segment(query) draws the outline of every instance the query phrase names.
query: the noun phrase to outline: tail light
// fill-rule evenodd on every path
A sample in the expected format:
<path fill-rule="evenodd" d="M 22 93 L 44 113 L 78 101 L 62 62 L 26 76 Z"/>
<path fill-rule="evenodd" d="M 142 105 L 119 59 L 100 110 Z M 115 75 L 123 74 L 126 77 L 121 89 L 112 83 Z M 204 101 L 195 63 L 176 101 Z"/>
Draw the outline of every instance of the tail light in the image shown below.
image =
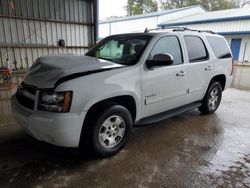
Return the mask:
<path fill-rule="evenodd" d="M 233 75 L 234 71 L 235 60 L 232 58 L 232 64 L 231 75 Z"/>

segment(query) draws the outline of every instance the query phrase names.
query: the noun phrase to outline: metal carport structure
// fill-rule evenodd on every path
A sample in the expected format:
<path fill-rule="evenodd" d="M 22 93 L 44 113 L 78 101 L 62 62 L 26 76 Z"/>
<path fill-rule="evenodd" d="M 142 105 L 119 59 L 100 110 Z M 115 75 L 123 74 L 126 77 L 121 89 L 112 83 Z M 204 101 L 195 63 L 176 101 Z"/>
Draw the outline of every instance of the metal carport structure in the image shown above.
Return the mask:
<path fill-rule="evenodd" d="M 97 34 L 98 6 L 98 0 L 0 0 L 0 67 L 10 65 L 19 69 L 26 69 L 30 67 L 37 57 L 50 54 L 63 53 L 72 53 L 82 55 L 91 47 L 95 44 Z"/>

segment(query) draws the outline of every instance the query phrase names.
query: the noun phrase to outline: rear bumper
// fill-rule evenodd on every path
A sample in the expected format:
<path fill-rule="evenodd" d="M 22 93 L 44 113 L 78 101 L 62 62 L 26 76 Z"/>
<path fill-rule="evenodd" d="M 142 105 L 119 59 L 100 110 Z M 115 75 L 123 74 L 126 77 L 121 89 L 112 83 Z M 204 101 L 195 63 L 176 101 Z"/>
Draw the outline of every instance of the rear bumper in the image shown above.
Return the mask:
<path fill-rule="evenodd" d="M 54 145 L 66 147 L 78 147 L 79 143 L 83 124 L 86 113 L 84 112 L 79 115 L 74 113 L 57 113 L 38 111 L 31 111 L 21 106 L 17 101 L 15 95 L 11 98 L 12 111 L 17 121 L 23 128 L 27 133 L 39 140 L 47 142 Z"/>

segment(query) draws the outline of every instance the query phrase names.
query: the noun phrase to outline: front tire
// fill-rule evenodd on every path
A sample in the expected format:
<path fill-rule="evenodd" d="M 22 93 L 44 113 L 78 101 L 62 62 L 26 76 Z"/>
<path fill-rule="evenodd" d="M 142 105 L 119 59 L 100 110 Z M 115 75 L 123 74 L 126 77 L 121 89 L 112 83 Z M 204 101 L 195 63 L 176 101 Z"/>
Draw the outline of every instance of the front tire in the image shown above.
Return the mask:
<path fill-rule="evenodd" d="M 210 114 L 215 112 L 218 108 L 220 104 L 222 96 L 222 88 L 220 83 L 218 82 L 213 82 L 210 84 L 205 96 L 202 101 L 202 105 L 198 108 L 201 113 L 204 114 Z"/>
<path fill-rule="evenodd" d="M 98 117 L 93 121 L 91 135 L 91 140 L 94 151 L 100 156 L 105 157 L 113 155 L 117 153 L 125 146 L 128 141 L 132 125 L 132 118 L 130 112 L 124 107 L 120 105 L 115 105 L 111 106 L 106 108 L 106 109 L 99 113 Z"/>

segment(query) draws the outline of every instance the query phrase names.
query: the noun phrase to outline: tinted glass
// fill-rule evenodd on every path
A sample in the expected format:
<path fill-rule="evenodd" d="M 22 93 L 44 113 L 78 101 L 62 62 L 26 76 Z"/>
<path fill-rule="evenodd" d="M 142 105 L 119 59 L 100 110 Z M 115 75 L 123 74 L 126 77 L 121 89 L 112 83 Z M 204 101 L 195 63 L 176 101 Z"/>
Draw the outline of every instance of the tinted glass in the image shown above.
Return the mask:
<path fill-rule="evenodd" d="M 114 35 L 116 36 L 111 36 L 106 38 L 97 44 L 97 46 L 95 47 L 87 53 L 85 54 L 88 56 L 96 57 L 96 58 L 108 60 L 117 63 L 127 65 L 131 65 L 136 63 L 140 57 L 148 43 L 152 37 L 153 36 L 145 35 Z"/>
<path fill-rule="evenodd" d="M 209 37 L 206 37 L 216 57 L 220 59 L 225 58 L 230 58 L 232 57 L 231 54 L 230 50 L 226 42 L 223 38 L 219 37 L 207 36 Z"/>
<path fill-rule="evenodd" d="M 173 60 L 174 60 L 173 64 L 179 64 L 183 63 L 182 54 L 181 48 L 180 45 L 178 38 L 174 36 L 168 36 L 160 39 L 153 48 L 148 59 L 152 59 L 156 54 L 163 54 L 167 53 L 173 56 Z"/>
<path fill-rule="evenodd" d="M 208 54 L 205 46 L 201 38 L 194 36 L 186 36 L 184 37 L 188 52 L 189 61 L 192 63 L 192 62 L 196 62 L 203 61 L 208 59 Z"/>

